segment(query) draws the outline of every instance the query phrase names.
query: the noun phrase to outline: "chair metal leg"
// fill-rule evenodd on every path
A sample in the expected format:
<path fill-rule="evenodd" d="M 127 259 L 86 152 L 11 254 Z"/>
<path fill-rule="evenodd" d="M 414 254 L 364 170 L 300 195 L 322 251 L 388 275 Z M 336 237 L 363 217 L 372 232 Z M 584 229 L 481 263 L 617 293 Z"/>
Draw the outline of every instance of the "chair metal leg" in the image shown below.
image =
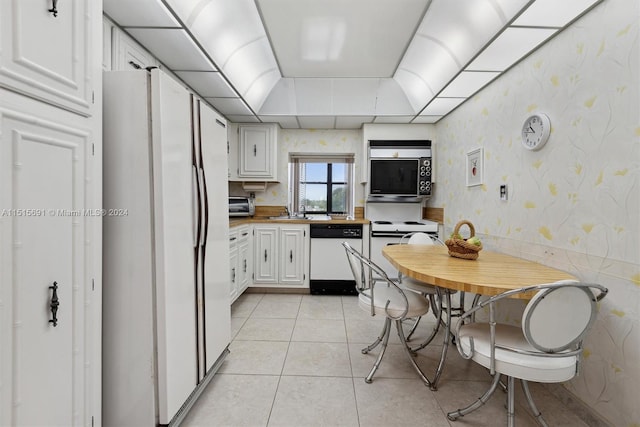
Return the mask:
<path fill-rule="evenodd" d="M 422 318 L 423 317 L 418 317 L 414 322 L 414 323 L 406 337 L 406 341 L 410 341 L 411 337 L 415 331 L 420 322 L 420 321 Z"/>
<path fill-rule="evenodd" d="M 436 323 L 430 335 L 419 345 L 409 349 L 414 353 L 424 348 L 434 339 L 438 332 L 442 321 L 442 301 L 438 306 L 435 302 L 433 295 L 428 295 L 434 312 L 434 316 L 436 316 Z M 440 295 L 438 299 L 442 299 Z M 407 336 L 407 341 L 409 338 Z"/>
<path fill-rule="evenodd" d="M 390 327 L 391 319 L 387 317 L 385 320 L 385 325 L 383 330 L 384 334 L 382 338 L 382 346 L 379 354 L 370 372 L 365 379 L 365 383 L 371 383 L 374 375 L 378 368 L 381 362 L 387 347 L 388 342 L 390 333 Z M 363 348 L 363 354 L 367 354 L 366 353 Z M 368 348 L 372 346 L 366 347 Z"/>
<path fill-rule="evenodd" d="M 538 424 L 544 427 L 548 427 L 548 425 L 542 416 L 541 412 L 538 409 L 533 400 L 527 381 L 521 379 L 521 385 L 528 403 Z"/>
<path fill-rule="evenodd" d="M 448 349 L 448 343 L 451 335 L 451 310 L 448 308 L 446 310 L 446 317 L 445 324 L 446 322 L 445 333 L 443 338 L 443 342 L 440 359 L 431 387 L 433 391 L 437 390 L 437 384 L 441 375 L 444 369 L 444 365 Z M 447 305 L 449 308 L 451 305 L 451 295 L 449 292 L 445 292 L 445 294 Z M 441 302 L 442 302 L 442 296 L 443 295 L 439 294 Z"/>
<path fill-rule="evenodd" d="M 366 354 L 372 350 L 378 345 L 382 342 L 383 338 L 388 334 L 390 327 L 390 319 L 386 318 L 384 323 L 383 328 L 378 337 L 373 343 L 366 347 L 361 350 L 362 354 Z"/>
<path fill-rule="evenodd" d="M 409 360 L 412 365 L 422 380 L 427 386 L 431 387 L 431 383 L 426 377 L 415 361 L 413 357 L 412 353 L 407 344 L 406 340 L 402 326 L 402 320 L 395 320 L 397 330 L 403 349 L 408 357 Z"/>
<path fill-rule="evenodd" d="M 458 418 L 464 416 L 477 409 L 484 405 L 489 399 L 495 391 L 500 380 L 500 374 L 496 373 L 492 382 L 488 390 L 477 400 L 470 405 L 464 408 L 454 411 L 447 413 L 447 418 L 452 421 L 454 421 Z"/>
<path fill-rule="evenodd" d="M 515 382 L 514 377 L 509 376 L 507 380 L 507 423 L 508 427 L 515 427 Z"/>

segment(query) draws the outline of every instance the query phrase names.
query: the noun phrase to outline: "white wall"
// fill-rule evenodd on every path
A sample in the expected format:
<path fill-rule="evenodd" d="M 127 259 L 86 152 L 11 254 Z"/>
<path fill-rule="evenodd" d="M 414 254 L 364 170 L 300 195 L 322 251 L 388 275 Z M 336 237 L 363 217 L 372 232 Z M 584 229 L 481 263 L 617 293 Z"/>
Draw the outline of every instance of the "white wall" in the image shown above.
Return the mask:
<path fill-rule="evenodd" d="M 640 379 L 640 81 L 638 51 L 638 2 L 634 0 L 605 0 L 604 2 L 437 124 L 438 186 L 429 206 L 444 207 L 447 235 L 460 219 L 469 219 L 487 247 L 544 263 L 572 273 L 584 280 L 598 282 L 608 287 L 611 293 L 601 302 L 598 321 L 586 341 L 582 374 L 565 386 L 615 426 L 640 425 L 638 398 Z M 551 117 L 552 131 L 549 143 L 537 153 L 524 150 L 519 141 L 522 122 L 530 113 L 546 112 Z M 481 187 L 465 187 L 465 153 L 478 147 L 484 147 L 485 177 Z M 508 184 L 509 201 L 499 201 L 500 184 Z"/>

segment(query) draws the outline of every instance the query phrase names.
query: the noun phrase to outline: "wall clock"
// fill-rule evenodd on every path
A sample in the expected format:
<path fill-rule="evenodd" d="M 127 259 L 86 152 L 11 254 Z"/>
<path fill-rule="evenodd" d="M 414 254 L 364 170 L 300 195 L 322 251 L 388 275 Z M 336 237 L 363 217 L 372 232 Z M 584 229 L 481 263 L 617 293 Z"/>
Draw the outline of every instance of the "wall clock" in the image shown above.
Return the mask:
<path fill-rule="evenodd" d="M 539 150 L 545 145 L 548 140 L 550 135 L 551 125 L 549 117 L 545 114 L 541 113 L 537 113 L 530 116 L 526 119 L 523 125 L 521 134 L 522 136 L 522 143 L 525 148 L 531 150 Z"/>

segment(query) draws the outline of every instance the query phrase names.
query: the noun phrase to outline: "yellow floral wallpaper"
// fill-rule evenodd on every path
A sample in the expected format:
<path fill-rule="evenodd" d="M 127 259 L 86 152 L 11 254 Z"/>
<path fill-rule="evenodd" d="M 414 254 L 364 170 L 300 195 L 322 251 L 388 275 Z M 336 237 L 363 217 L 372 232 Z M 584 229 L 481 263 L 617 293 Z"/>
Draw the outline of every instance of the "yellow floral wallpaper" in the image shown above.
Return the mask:
<path fill-rule="evenodd" d="M 511 253 L 571 272 L 583 280 L 601 283 L 609 288 L 609 295 L 600 304 L 598 321 L 587 339 L 582 374 L 565 386 L 614 426 L 636 426 L 640 425 L 640 281 L 640 140 L 639 6 L 637 0 L 606 0 L 600 5 L 509 71 L 436 125 L 437 185 L 434 198 L 427 205 L 444 208 L 446 234 L 462 219 L 470 219 L 487 248 Z M 520 131 L 525 118 L 535 112 L 545 112 L 551 119 L 552 129 L 549 141 L 540 151 L 526 151 L 521 144 Z M 467 188 L 464 173 L 466 153 L 478 147 L 484 147 L 484 184 Z M 508 186 L 508 201 L 500 200 L 499 188 L 502 183 Z"/>

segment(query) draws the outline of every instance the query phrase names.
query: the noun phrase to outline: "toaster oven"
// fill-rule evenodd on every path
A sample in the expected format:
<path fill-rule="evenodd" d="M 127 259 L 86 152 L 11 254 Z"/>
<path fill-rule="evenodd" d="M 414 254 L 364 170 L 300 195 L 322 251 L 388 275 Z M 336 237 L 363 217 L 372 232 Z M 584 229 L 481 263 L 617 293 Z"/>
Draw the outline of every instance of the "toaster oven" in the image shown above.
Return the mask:
<path fill-rule="evenodd" d="M 255 212 L 254 198 L 244 197 L 229 197 L 229 217 L 242 217 L 253 216 Z"/>

